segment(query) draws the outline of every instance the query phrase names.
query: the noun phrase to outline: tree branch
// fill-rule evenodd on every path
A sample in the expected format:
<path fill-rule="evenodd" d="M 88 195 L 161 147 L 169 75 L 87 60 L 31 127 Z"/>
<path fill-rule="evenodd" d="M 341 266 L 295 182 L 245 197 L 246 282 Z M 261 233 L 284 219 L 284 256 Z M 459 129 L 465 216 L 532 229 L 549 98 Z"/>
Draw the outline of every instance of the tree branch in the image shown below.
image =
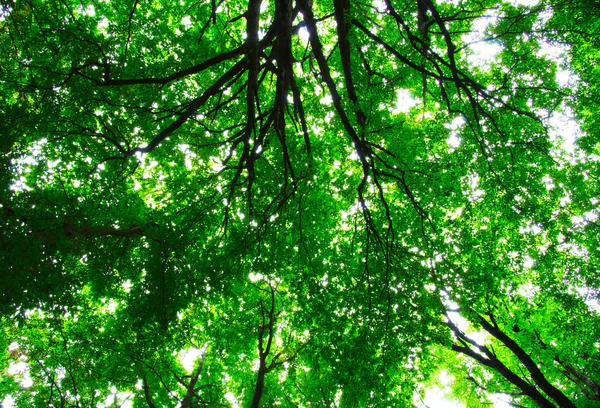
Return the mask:
<path fill-rule="evenodd" d="M 450 319 L 445 312 L 446 323 L 451 330 L 462 343 L 462 345 L 452 344 L 452 350 L 466 355 L 472 358 L 482 364 L 496 371 L 508 381 L 514 385 L 535 402 L 539 406 L 543 408 L 555 408 L 554 404 L 543 395 L 533 386 L 528 383 L 508 368 L 486 347 L 478 344 L 473 340 L 468 338 Z M 472 345 L 479 349 L 485 356 L 472 349 L 467 343 Z"/>
<path fill-rule="evenodd" d="M 575 404 L 558 389 L 551 384 L 546 378 L 537 365 L 533 360 L 515 341 L 502 331 L 495 322 L 492 314 L 489 314 L 493 324 L 491 324 L 482 316 L 478 315 L 481 326 L 489 333 L 505 345 L 519 360 L 523 364 L 530 374 L 534 382 L 538 386 L 561 407 L 572 408 L 576 408 Z"/>

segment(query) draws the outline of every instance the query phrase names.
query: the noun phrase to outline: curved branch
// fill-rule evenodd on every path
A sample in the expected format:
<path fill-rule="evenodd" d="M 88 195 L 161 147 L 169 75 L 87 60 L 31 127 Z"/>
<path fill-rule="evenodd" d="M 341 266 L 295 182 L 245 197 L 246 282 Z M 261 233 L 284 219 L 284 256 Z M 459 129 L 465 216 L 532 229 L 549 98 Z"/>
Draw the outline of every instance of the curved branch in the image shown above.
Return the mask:
<path fill-rule="evenodd" d="M 128 85 L 151 84 L 156 84 L 165 85 L 171 82 L 203 71 L 218 64 L 235 58 L 245 54 L 248 50 L 247 43 L 235 49 L 222 53 L 201 63 L 186 69 L 174 73 L 168 76 L 160 78 L 144 78 L 122 79 L 111 79 L 109 76 L 110 68 L 105 65 L 105 80 L 96 82 L 101 86 L 121 86 Z"/>
<path fill-rule="evenodd" d="M 195 114 L 198 110 L 209 98 L 218 93 L 225 84 L 243 70 L 247 65 L 246 59 L 242 59 L 231 68 L 223 75 L 198 98 L 190 102 L 189 106 L 179 117 L 160 133 L 145 147 L 139 147 L 129 151 L 126 156 L 133 156 L 138 153 L 148 153 L 153 150 L 169 136 L 183 125 L 189 118 Z"/>
<path fill-rule="evenodd" d="M 318 64 L 322 79 L 326 84 L 331 95 L 334 106 L 346 131 L 350 136 L 361 162 L 363 170 L 363 177 L 358 189 L 360 202 L 364 205 L 364 200 L 363 193 L 370 170 L 370 166 L 366 158 L 370 155 L 370 150 L 360 139 L 350 121 L 346 112 L 341 103 L 341 99 L 336 86 L 331 76 L 329 66 L 323 52 L 323 47 L 319 37 L 314 16 L 311 8 L 306 0 L 299 0 L 298 5 L 303 15 L 307 30 L 309 33 L 309 39 L 313 52 Z"/>

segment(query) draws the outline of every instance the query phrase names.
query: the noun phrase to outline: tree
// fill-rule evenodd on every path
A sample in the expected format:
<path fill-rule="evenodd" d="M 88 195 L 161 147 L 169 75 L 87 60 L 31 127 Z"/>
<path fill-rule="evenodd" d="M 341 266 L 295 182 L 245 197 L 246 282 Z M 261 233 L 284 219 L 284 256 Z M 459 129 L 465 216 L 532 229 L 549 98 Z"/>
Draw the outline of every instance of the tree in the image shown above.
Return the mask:
<path fill-rule="evenodd" d="M 598 280 L 598 77 L 600 21 L 595 1 L 477 2 L 305 0 L 259 1 L 127 1 L 16 0 L 2 2 L 1 73 L 2 152 L 0 308 L 2 315 L 1 397 L 20 406 L 417 406 L 442 369 L 453 377 L 454 397 L 476 407 L 503 392 L 514 406 L 600 406 Z"/>

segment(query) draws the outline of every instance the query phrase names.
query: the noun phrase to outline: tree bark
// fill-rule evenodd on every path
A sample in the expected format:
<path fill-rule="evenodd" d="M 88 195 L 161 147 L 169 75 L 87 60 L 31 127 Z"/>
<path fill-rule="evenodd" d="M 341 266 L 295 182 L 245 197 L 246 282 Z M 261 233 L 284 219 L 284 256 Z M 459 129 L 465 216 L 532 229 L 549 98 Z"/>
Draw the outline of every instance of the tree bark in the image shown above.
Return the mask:
<path fill-rule="evenodd" d="M 529 355 L 511 338 L 501 330 L 496 323 L 492 315 L 490 315 L 493 325 L 483 317 L 478 315 L 480 323 L 485 330 L 501 342 L 514 354 L 530 373 L 531 377 L 537 386 L 551 398 L 561 407 L 570 408 L 576 408 L 575 404 L 558 389 L 551 384 L 546 378 L 537 365 Z"/>
<path fill-rule="evenodd" d="M 266 368 L 264 364 L 264 360 L 261 359 L 259 370 L 257 376 L 255 391 L 252 399 L 251 408 L 259 408 L 261 399 L 264 391 L 264 383 L 266 372 Z"/>
<path fill-rule="evenodd" d="M 536 388 L 520 377 L 503 364 L 486 346 L 479 345 L 462 333 L 454 323 L 447 317 L 447 324 L 458 338 L 462 345 L 456 344 L 452 345 L 452 350 L 466 355 L 474 359 L 480 363 L 494 370 L 504 377 L 508 381 L 519 389 L 527 396 L 533 400 L 537 405 L 543 408 L 556 408 L 554 404 L 543 395 Z M 483 355 L 471 348 L 468 344 L 470 344 L 477 348 Z"/>

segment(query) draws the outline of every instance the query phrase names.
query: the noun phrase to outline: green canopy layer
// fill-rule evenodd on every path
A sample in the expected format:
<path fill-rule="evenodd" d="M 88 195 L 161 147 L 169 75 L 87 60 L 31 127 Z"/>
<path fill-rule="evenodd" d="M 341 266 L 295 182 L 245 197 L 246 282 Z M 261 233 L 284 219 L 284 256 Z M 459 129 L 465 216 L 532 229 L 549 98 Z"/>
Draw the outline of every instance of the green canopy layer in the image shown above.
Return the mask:
<path fill-rule="evenodd" d="M 94 407 L 392 407 L 457 406 L 478 407 L 490 403 L 527 407 L 600 407 L 600 266 L 598 208 L 600 201 L 600 5 L 597 1 L 287 0 L 179 0 L 1 0 L 0 13 L 0 402 L 3 406 Z"/>

